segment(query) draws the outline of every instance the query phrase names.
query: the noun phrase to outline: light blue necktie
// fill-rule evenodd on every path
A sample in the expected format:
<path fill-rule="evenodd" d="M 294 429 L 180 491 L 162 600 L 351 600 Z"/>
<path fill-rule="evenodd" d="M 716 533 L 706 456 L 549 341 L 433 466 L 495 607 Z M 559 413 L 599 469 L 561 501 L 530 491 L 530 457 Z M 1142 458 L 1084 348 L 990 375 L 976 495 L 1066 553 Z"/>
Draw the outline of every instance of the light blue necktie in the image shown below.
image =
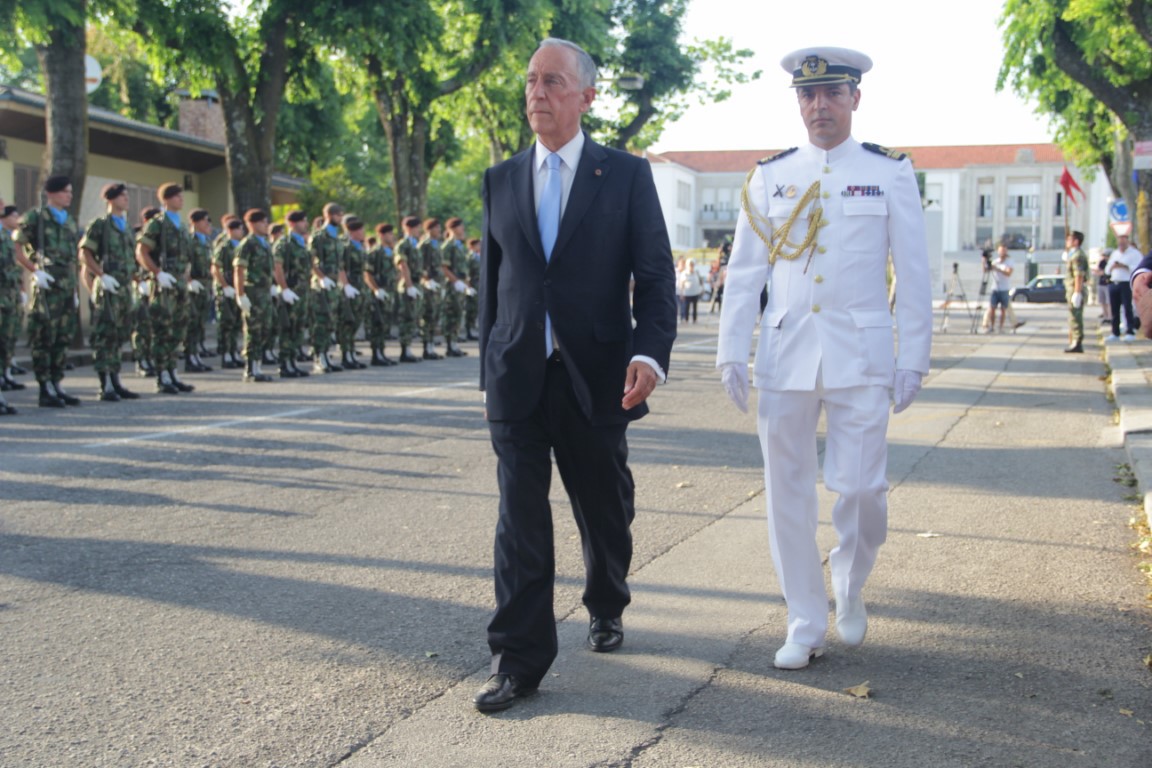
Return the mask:
<path fill-rule="evenodd" d="M 550 260 L 557 237 L 561 215 L 561 206 L 562 198 L 561 159 L 557 153 L 550 153 L 546 159 L 548 174 L 541 196 L 538 211 L 538 226 L 546 260 Z M 546 355 L 550 357 L 553 351 L 551 315 L 545 314 Z"/>

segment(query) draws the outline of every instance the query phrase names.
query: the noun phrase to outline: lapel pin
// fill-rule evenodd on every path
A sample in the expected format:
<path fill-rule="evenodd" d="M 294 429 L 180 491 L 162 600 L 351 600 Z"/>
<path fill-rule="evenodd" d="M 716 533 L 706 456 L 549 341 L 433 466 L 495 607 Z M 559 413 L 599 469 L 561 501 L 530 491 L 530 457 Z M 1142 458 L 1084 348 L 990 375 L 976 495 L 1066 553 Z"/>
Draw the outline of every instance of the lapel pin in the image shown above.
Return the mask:
<path fill-rule="evenodd" d="M 793 185 L 789 185 L 785 193 L 788 198 L 792 198 L 796 196 L 797 192 L 797 188 Z"/>
<path fill-rule="evenodd" d="M 598 176 L 602 175 L 602 171 L 600 168 L 596 168 L 594 172 L 595 175 Z"/>

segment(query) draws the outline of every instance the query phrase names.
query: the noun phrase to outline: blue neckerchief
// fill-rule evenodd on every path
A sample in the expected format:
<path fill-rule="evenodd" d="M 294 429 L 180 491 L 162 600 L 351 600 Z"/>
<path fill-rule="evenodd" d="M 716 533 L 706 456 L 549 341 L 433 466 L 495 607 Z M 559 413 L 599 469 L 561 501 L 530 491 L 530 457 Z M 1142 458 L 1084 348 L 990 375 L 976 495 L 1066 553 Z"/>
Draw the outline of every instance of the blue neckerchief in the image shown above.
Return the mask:
<path fill-rule="evenodd" d="M 429 238 L 433 245 L 437 247 L 438 249 L 440 246 L 440 241 L 438 240 Z"/>
<path fill-rule="evenodd" d="M 110 219 L 120 232 L 124 232 L 126 227 L 126 220 L 124 217 L 114 214 L 110 214 Z"/>
<path fill-rule="evenodd" d="M 350 240 L 353 246 L 359 250 L 363 251 L 364 247 L 363 243 L 359 241 L 355 240 Z"/>
<path fill-rule="evenodd" d="M 258 235 L 254 235 L 254 236 L 263 246 L 267 247 L 268 244 L 266 238 L 262 236 Z"/>
<path fill-rule="evenodd" d="M 387 256 L 392 256 L 394 252 L 392 248 L 387 246 L 384 246 L 384 250 Z"/>
<path fill-rule="evenodd" d="M 330 223 L 325 226 L 325 230 L 331 237 L 335 238 L 339 236 L 339 231 L 336 225 Z"/>
<path fill-rule="evenodd" d="M 418 246 L 418 240 L 417 238 L 413 236 L 409 236 L 408 239 L 411 245 L 416 246 Z"/>
<path fill-rule="evenodd" d="M 168 210 L 166 214 L 168 218 L 177 228 L 181 228 L 181 217 L 179 212 L 172 211 Z"/>
<path fill-rule="evenodd" d="M 239 245 L 240 241 L 236 239 L 233 239 L 229 238 L 231 243 L 234 248 Z"/>
<path fill-rule="evenodd" d="M 455 240 L 455 241 L 458 246 L 463 247 L 464 243 L 462 240 L 458 239 Z"/>
<path fill-rule="evenodd" d="M 298 233 L 294 232 L 290 234 L 296 243 L 302 247 L 306 247 L 306 242 L 303 236 Z"/>
<path fill-rule="evenodd" d="M 202 244 L 206 244 L 208 241 L 207 237 L 203 233 L 197 232 L 195 234 L 198 239 Z"/>
<path fill-rule="evenodd" d="M 48 210 L 58 225 L 63 226 L 67 219 L 67 211 L 63 210 L 59 210 L 51 206 L 48 206 Z"/>

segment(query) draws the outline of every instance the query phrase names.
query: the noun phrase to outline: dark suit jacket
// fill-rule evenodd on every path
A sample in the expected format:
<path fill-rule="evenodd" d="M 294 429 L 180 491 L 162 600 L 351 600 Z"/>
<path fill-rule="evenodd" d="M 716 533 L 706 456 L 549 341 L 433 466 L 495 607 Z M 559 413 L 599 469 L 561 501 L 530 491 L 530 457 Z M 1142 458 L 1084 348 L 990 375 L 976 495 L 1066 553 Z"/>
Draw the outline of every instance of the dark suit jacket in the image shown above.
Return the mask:
<path fill-rule="evenodd" d="M 480 388 L 486 391 L 486 406 L 489 420 L 518 420 L 528 417 L 539 401 L 545 377 L 545 311 L 549 314 L 581 409 L 594 424 L 622 423 L 647 414 L 646 403 L 626 411 L 621 406 L 627 366 L 636 353 L 655 359 L 666 372 L 677 326 L 673 262 L 665 225 L 648 160 L 601 146 L 586 138 L 550 262 L 546 261 L 538 230 L 534 199 L 533 147 L 486 171 L 483 188 L 484 214 L 480 299 Z M 635 288 L 630 305 L 630 278 L 635 278 Z"/>

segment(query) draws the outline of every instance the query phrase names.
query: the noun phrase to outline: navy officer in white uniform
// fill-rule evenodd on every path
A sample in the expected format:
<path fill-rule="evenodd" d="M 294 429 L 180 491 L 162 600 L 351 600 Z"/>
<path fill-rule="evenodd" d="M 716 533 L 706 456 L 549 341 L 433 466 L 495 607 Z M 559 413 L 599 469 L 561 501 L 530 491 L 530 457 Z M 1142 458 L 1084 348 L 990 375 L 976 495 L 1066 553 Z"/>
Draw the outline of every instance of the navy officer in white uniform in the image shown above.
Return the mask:
<path fill-rule="evenodd" d="M 830 609 L 817 542 L 817 422 L 823 408 L 827 427 L 823 473 L 825 486 L 838 496 L 831 515 L 839 540 L 829 557 L 838 635 L 847 646 L 863 643 L 868 619 L 861 593 L 887 531 L 886 435 L 890 404 L 898 414 L 913 401 L 929 368 L 931 333 L 931 287 L 921 200 L 911 162 L 902 154 L 853 139 L 850 121 L 860 102 L 859 82 L 873 64 L 863 53 L 839 48 L 806 48 L 788 55 L 780 63 L 791 76 L 809 143 L 761 161 L 747 177 L 730 260 L 720 326 L 717 363 L 727 393 L 740 410 L 747 410 L 749 355 L 762 287 L 769 282 L 769 299 L 762 318 L 752 379 L 758 391 L 758 428 L 765 465 L 766 497 L 771 551 L 788 612 L 787 638 L 775 657 L 775 667 L 798 670 L 823 653 Z M 897 280 L 895 319 L 889 307 L 886 275 L 890 256 Z M 893 319 L 900 339 L 896 349 Z"/>

